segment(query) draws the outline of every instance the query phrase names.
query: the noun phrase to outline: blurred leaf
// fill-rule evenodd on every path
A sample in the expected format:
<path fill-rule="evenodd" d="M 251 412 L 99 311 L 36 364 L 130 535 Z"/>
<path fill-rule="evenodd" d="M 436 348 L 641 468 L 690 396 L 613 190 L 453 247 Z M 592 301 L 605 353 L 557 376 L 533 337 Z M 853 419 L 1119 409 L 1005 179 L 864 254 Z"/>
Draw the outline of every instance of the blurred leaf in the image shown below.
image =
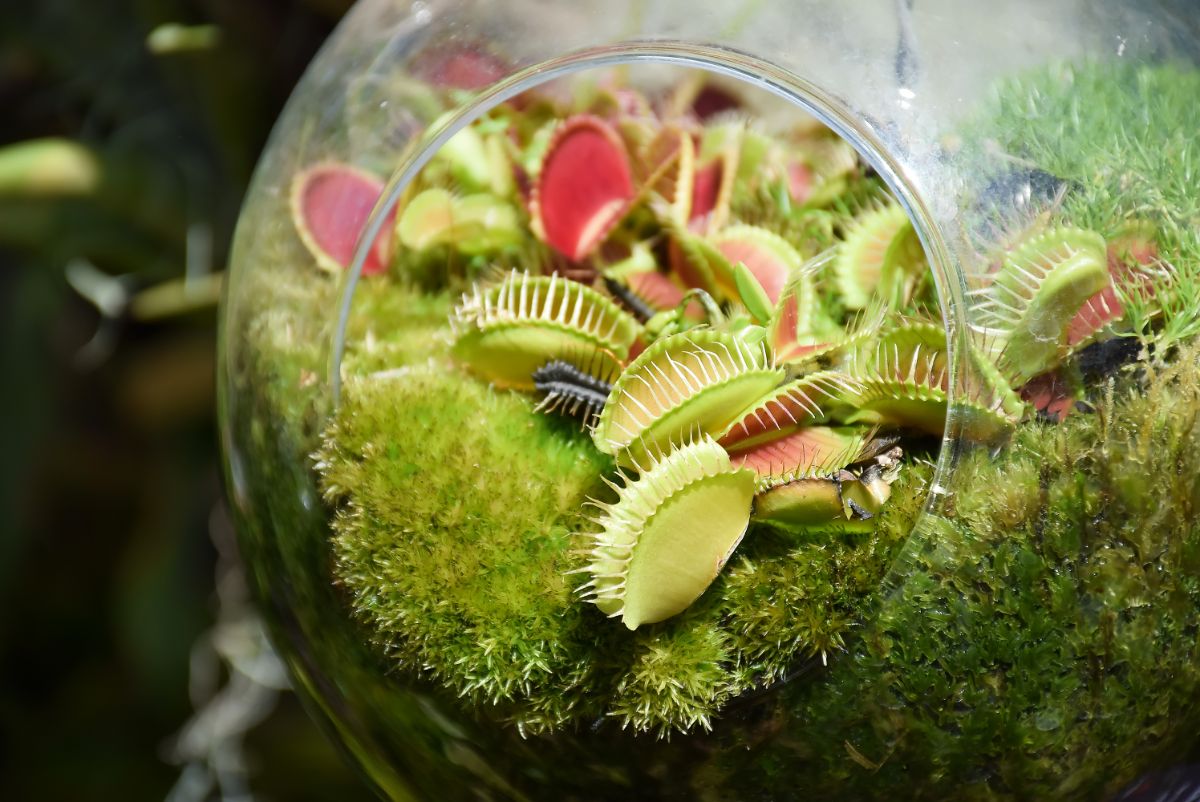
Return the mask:
<path fill-rule="evenodd" d="M 157 55 L 166 55 L 179 52 L 207 50 L 212 48 L 220 41 L 220 28 L 214 25 L 194 25 L 190 26 L 177 23 L 166 23 L 155 28 L 148 36 L 146 42 L 148 50 Z"/>
<path fill-rule="evenodd" d="M 91 194 L 100 183 L 100 165 L 94 153 L 81 144 L 60 138 L 46 138 L 27 141 L 0 148 L 0 197 L 36 197 Z"/>

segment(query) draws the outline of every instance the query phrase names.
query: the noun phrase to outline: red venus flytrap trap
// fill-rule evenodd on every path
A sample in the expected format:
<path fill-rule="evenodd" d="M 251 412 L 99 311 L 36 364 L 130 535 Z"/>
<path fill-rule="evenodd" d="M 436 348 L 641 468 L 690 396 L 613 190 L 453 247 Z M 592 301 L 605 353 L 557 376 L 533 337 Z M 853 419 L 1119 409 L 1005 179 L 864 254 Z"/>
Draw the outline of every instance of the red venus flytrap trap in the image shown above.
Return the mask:
<path fill-rule="evenodd" d="M 320 267 L 336 273 L 349 266 L 353 258 L 354 248 L 383 189 L 383 181 L 348 165 L 327 162 L 316 165 L 297 175 L 293 182 L 291 198 L 292 214 L 298 234 Z M 389 226 L 381 232 L 363 265 L 363 274 L 372 275 L 386 270 L 392 249 L 392 232 Z"/>
<path fill-rule="evenodd" d="M 533 228 L 543 240 L 569 259 L 578 262 L 591 254 L 624 215 L 635 194 L 631 169 L 623 144 L 617 133 L 603 121 L 593 117 L 581 116 L 568 119 L 556 130 L 539 169 L 530 204 Z"/>

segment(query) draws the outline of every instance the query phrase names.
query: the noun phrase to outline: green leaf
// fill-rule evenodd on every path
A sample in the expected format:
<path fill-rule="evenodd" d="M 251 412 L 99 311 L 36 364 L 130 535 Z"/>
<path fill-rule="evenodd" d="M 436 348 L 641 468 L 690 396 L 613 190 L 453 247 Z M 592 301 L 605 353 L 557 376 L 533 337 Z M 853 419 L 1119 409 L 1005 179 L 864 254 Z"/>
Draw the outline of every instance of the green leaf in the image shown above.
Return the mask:
<path fill-rule="evenodd" d="M 759 282 L 746 266 L 744 262 L 738 262 L 734 267 L 734 277 L 739 296 L 747 310 L 757 323 L 766 324 L 771 318 L 773 311 L 773 305 Z"/>

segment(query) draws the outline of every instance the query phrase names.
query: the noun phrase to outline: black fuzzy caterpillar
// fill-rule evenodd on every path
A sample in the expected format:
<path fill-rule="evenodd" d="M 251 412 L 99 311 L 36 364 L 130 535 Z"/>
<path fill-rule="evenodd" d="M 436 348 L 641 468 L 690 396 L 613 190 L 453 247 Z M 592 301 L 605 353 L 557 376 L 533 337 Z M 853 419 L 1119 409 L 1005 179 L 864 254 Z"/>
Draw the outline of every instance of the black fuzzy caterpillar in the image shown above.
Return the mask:
<path fill-rule="evenodd" d="M 656 310 L 634 293 L 634 291 L 617 280 L 606 276 L 603 281 L 610 295 L 614 298 L 641 323 L 645 323 L 656 314 Z"/>
<path fill-rule="evenodd" d="M 556 412 L 580 418 L 584 425 L 591 425 L 603 409 L 611 390 L 611 384 L 564 360 L 554 358 L 534 371 L 532 376 L 536 389 L 545 395 L 536 409 L 546 412 Z"/>

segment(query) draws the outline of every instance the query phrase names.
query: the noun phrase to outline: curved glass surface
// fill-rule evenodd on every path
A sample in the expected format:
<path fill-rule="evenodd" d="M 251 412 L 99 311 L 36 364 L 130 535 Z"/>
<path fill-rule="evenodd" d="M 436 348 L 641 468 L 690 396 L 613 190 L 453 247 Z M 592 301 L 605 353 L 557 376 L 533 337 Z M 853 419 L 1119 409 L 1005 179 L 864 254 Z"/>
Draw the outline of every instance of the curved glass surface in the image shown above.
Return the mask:
<path fill-rule="evenodd" d="M 277 126 L 243 208 L 222 315 L 219 391 L 227 480 L 245 559 L 280 649 L 313 713 L 383 795 L 396 799 L 1101 798 L 1190 753 L 1197 723 L 1200 534 L 1196 530 L 1200 331 L 1199 30 L 1185 3 L 998 2 L 967 10 L 955 2 L 401 2 L 363 0 L 309 69 Z M 680 429 L 638 456 L 531 411 L 523 358 L 576 355 L 536 325 L 517 350 L 468 350 L 481 320 L 539 283 L 511 284 L 498 269 L 560 276 L 603 316 L 625 286 L 647 272 L 712 294 L 711 337 L 761 348 L 729 376 L 722 404 L 751 409 L 759 397 L 826 371 L 849 377 L 799 429 L 820 431 L 856 454 L 784 483 L 756 481 L 750 526 L 728 564 L 687 611 L 628 630 L 569 595 L 558 574 L 591 524 L 555 505 L 625 459 L 665 463 L 693 429 L 744 456 L 710 405 L 692 404 Z M 592 136 L 591 169 L 626 201 L 621 222 L 569 231 L 569 247 L 552 231 L 547 153 L 566 153 L 564 129 Z M 736 144 L 742 181 L 768 195 L 733 195 L 724 224 L 664 212 L 684 168 L 643 155 L 683 126 L 693 183 Z M 639 322 L 604 376 L 601 406 L 619 407 L 621 382 L 674 336 L 707 343 L 669 304 Z M 829 327 L 779 340 L 781 309 L 808 279 L 830 288 Z M 689 477 L 717 501 L 688 509 L 699 539 L 714 531 L 743 486 L 724 468 Z M 692 545 L 639 558 L 661 577 L 640 602 L 653 608 L 674 588 Z M 874 258 L 894 276 L 899 253 L 922 265 L 898 303 L 863 244 L 894 208 Z M 773 162 L 773 154 L 803 152 L 804 187 L 775 205 Z M 748 242 L 768 253 L 766 309 L 735 268 Z M 906 456 L 875 509 L 868 479 L 897 442 Z M 806 522 L 837 468 L 838 527 Z M 586 401 L 596 357 L 552 377 Z M 550 540 L 515 541 L 505 529 L 542 516 Z M 818 330 L 824 352 L 812 362 L 780 356 Z M 629 187 L 595 167 L 616 152 L 633 165 Z M 709 284 L 679 277 L 706 257 L 717 272 Z M 638 527 L 671 508 L 664 489 Z M 532 565 L 548 572 L 543 584 L 511 576 Z M 734 108 L 701 113 L 701 91 Z M 488 214 L 481 230 L 464 228 L 471 207 Z"/>

